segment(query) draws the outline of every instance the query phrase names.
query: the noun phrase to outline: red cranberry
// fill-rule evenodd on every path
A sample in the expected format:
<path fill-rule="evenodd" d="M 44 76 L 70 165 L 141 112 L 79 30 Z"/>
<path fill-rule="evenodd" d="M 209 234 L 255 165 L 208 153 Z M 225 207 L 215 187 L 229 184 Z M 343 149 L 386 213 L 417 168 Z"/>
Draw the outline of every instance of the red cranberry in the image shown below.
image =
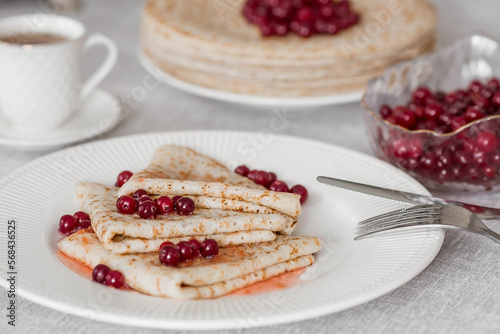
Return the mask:
<path fill-rule="evenodd" d="M 247 176 L 250 171 L 250 170 L 247 166 L 243 165 L 239 166 L 235 169 L 235 172 L 243 176 Z"/>
<path fill-rule="evenodd" d="M 481 151 L 487 153 L 491 153 L 495 151 L 498 145 L 498 138 L 495 133 L 487 130 L 482 132 L 478 135 L 476 142 L 476 147 Z"/>
<path fill-rule="evenodd" d="M 495 153 L 491 158 L 491 162 L 495 165 L 493 166 L 500 167 L 500 155 L 499 153 Z"/>
<path fill-rule="evenodd" d="M 330 35 L 334 35 L 338 33 L 341 29 L 338 23 L 336 22 L 328 22 L 326 25 L 326 33 Z"/>
<path fill-rule="evenodd" d="M 195 254 L 199 254 L 200 247 L 200 243 L 199 241 L 195 239 L 192 239 L 188 241 L 191 245 L 195 251 Z"/>
<path fill-rule="evenodd" d="M 481 167 L 485 166 L 487 163 L 488 158 L 487 157 L 486 153 L 481 151 L 477 151 L 479 152 L 474 152 L 472 156 L 476 164 L 477 165 Z"/>
<path fill-rule="evenodd" d="M 91 221 L 89 220 L 85 220 L 81 221 L 78 227 L 80 229 L 86 229 L 91 227 Z"/>
<path fill-rule="evenodd" d="M 453 166 L 451 171 L 452 173 L 452 178 L 456 180 L 460 180 L 462 179 L 464 174 L 463 169 L 463 167 L 459 166 Z"/>
<path fill-rule="evenodd" d="M 446 104 L 450 105 L 454 104 L 457 100 L 457 98 L 455 92 L 450 92 L 445 96 L 444 101 Z"/>
<path fill-rule="evenodd" d="M 147 196 L 143 196 L 139 198 L 137 202 L 137 206 L 139 206 L 144 203 L 147 202 L 155 203 L 154 202 L 154 201 L 151 197 Z"/>
<path fill-rule="evenodd" d="M 441 168 L 437 170 L 437 180 L 441 183 L 447 182 L 451 181 L 452 177 L 452 171 L 445 168 Z"/>
<path fill-rule="evenodd" d="M 489 107 L 490 103 L 489 104 L 489 99 L 479 94 L 473 94 L 472 97 L 473 102 L 476 106 L 481 108 L 485 108 Z"/>
<path fill-rule="evenodd" d="M 475 144 L 472 139 L 466 138 L 462 140 L 462 149 L 464 152 L 471 153 L 475 151 Z"/>
<path fill-rule="evenodd" d="M 270 184 L 271 177 L 270 177 L 269 173 L 268 173 L 264 171 L 258 171 L 255 175 L 253 180 L 254 182 L 267 188 Z"/>
<path fill-rule="evenodd" d="M 341 0 L 338 4 L 339 7 L 342 8 L 348 9 L 350 8 L 350 4 L 349 1 L 345 0 Z"/>
<path fill-rule="evenodd" d="M 140 217 L 144 219 L 155 219 L 156 217 L 157 208 L 154 202 L 150 201 L 145 201 L 138 206 L 137 211 Z"/>
<path fill-rule="evenodd" d="M 327 32 L 327 22 L 323 20 L 316 20 L 314 24 L 314 28 L 318 34 L 319 33 L 322 34 L 326 34 Z"/>
<path fill-rule="evenodd" d="M 393 142 L 392 143 L 392 155 L 397 158 L 406 159 L 410 157 L 410 151 L 409 146 L 407 141 L 402 139 L 400 139 Z"/>
<path fill-rule="evenodd" d="M 157 212 L 160 214 L 167 215 L 173 212 L 174 210 L 174 205 L 173 201 L 170 197 L 166 196 L 160 196 L 156 201 L 157 208 Z"/>
<path fill-rule="evenodd" d="M 430 91 L 427 87 L 418 87 L 413 94 L 413 100 L 418 103 L 422 104 L 425 103 L 426 99 L 430 97 L 431 97 L 432 93 Z"/>
<path fill-rule="evenodd" d="M 177 266 L 179 263 L 181 259 L 181 255 L 180 251 L 176 248 L 170 245 L 168 245 L 160 249 L 159 254 L 159 259 L 160 263 L 161 263 L 168 266 Z"/>
<path fill-rule="evenodd" d="M 436 170 L 437 166 L 438 159 L 435 155 L 431 154 L 422 157 L 421 163 L 421 167 L 425 170 L 429 171 L 433 171 Z"/>
<path fill-rule="evenodd" d="M 92 280 L 98 283 L 105 284 L 105 280 L 106 276 L 110 271 L 110 268 L 105 265 L 101 264 L 99 264 L 93 269 L 92 274 Z"/>
<path fill-rule="evenodd" d="M 78 227 L 78 222 L 76 218 L 72 215 L 64 215 L 60 218 L 59 225 L 59 231 L 64 234 L 69 235 Z"/>
<path fill-rule="evenodd" d="M 295 21 L 291 23 L 291 30 L 295 32 L 300 36 L 306 38 L 311 36 L 313 31 L 310 25 L 306 23 L 296 22 Z"/>
<path fill-rule="evenodd" d="M 133 198 L 137 201 L 144 196 L 148 196 L 148 194 L 146 190 L 142 189 L 137 189 L 132 195 Z"/>
<path fill-rule="evenodd" d="M 467 122 L 464 117 L 460 116 L 453 117 L 450 123 L 451 130 L 454 131 L 466 125 L 467 123 Z"/>
<path fill-rule="evenodd" d="M 457 90 L 455 93 L 458 100 L 463 100 L 468 97 L 469 93 L 467 91 L 463 90 Z"/>
<path fill-rule="evenodd" d="M 476 79 L 469 84 L 469 88 L 468 89 L 470 92 L 479 93 L 483 87 L 482 83 Z"/>
<path fill-rule="evenodd" d="M 347 20 L 349 24 L 349 26 L 352 25 L 357 24 L 359 21 L 360 17 L 358 13 L 351 13 L 347 16 Z"/>
<path fill-rule="evenodd" d="M 392 109 L 387 105 L 382 105 L 379 111 L 382 118 L 385 119 L 391 115 L 392 113 Z"/>
<path fill-rule="evenodd" d="M 248 178 L 252 180 L 254 180 L 256 173 L 257 175 L 258 170 L 251 170 L 247 175 Z"/>
<path fill-rule="evenodd" d="M 424 107 L 420 105 L 411 104 L 409 108 L 410 110 L 414 112 L 418 119 L 421 119 L 425 117 L 425 107 Z"/>
<path fill-rule="evenodd" d="M 450 126 L 452 118 L 452 117 L 453 116 L 448 113 L 444 113 L 439 116 L 439 123 L 443 125 Z"/>
<path fill-rule="evenodd" d="M 119 288 L 123 286 L 125 282 L 125 279 L 122 273 L 116 270 L 111 270 L 106 274 L 105 279 L 105 283 L 106 285 L 111 286 L 118 289 Z"/>
<path fill-rule="evenodd" d="M 484 166 L 482 169 L 483 174 L 487 177 L 490 178 L 494 177 L 496 172 L 496 169 L 494 167 L 490 166 Z"/>
<path fill-rule="evenodd" d="M 465 113 L 464 115 L 467 122 L 472 122 L 476 120 L 480 119 L 484 116 L 480 109 L 476 107 L 469 107 Z"/>
<path fill-rule="evenodd" d="M 306 188 L 304 186 L 300 185 L 294 185 L 290 190 L 290 192 L 300 195 L 300 203 L 302 204 L 307 200 L 308 196 L 308 192 Z"/>
<path fill-rule="evenodd" d="M 297 21 L 307 23 L 309 23 L 313 21 L 315 17 L 314 13 L 310 8 L 306 7 L 301 7 L 297 12 L 296 17 Z"/>
<path fill-rule="evenodd" d="M 495 93 L 492 98 L 491 100 L 493 105 L 498 107 L 499 105 L 500 107 L 500 91 L 499 93 Z"/>
<path fill-rule="evenodd" d="M 324 18 L 328 18 L 326 19 L 333 17 L 335 13 L 335 10 L 333 5 L 330 1 L 330 3 L 323 5 L 319 8 L 319 15 Z"/>
<path fill-rule="evenodd" d="M 477 168 L 473 166 L 472 166 L 467 169 L 467 174 L 468 178 L 472 181 L 477 181 L 479 179 L 480 175 L 480 174 Z"/>
<path fill-rule="evenodd" d="M 194 202 L 191 198 L 185 197 L 180 198 L 175 205 L 177 213 L 181 215 L 186 215 L 184 216 L 190 215 L 194 212 L 195 208 L 195 206 Z"/>
<path fill-rule="evenodd" d="M 488 81 L 487 86 L 493 90 L 496 91 L 500 90 L 500 80 L 497 79 L 497 78 L 493 78 Z"/>
<path fill-rule="evenodd" d="M 266 36 L 271 36 L 273 33 L 273 29 L 271 23 L 266 20 L 266 21 L 261 23 L 259 27 L 262 35 L 263 36 L 268 37 Z"/>
<path fill-rule="evenodd" d="M 292 7 L 290 2 L 283 2 L 281 3 L 280 3 L 272 9 L 272 12 L 273 16 L 279 19 L 285 19 L 290 18 L 293 12 Z"/>
<path fill-rule="evenodd" d="M 480 94 L 483 98 L 488 99 L 490 99 L 492 97 L 494 90 L 493 90 L 490 88 L 483 88 L 480 92 Z"/>
<path fill-rule="evenodd" d="M 79 224 L 80 223 L 83 221 L 90 221 L 90 218 L 88 214 L 82 211 L 77 211 L 79 212 L 75 212 L 73 215 Z"/>
<path fill-rule="evenodd" d="M 164 241 L 166 242 L 161 243 L 159 247 L 159 249 L 160 251 L 163 247 L 168 246 L 175 246 L 172 242 L 168 241 Z"/>
<path fill-rule="evenodd" d="M 120 187 L 132 177 L 133 173 L 127 170 L 123 171 L 118 175 L 115 185 L 115 186 Z"/>
<path fill-rule="evenodd" d="M 286 24 L 278 22 L 274 23 L 273 22 L 272 29 L 275 35 L 279 36 L 283 36 L 287 34 L 290 30 L 288 26 Z"/>
<path fill-rule="evenodd" d="M 181 255 L 181 262 L 184 262 L 189 261 L 196 257 L 197 253 L 193 245 L 190 243 L 186 241 L 182 241 L 177 244 L 177 246 Z"/>
<path fill-rule="evenodd" d="M 405 109 L 395 114 L 396 124 L 403 127 L 407 129 L 413 129 L 415 126 L 417 122 L 417 116 L 411 111 L 407 109 Z"/>
<path fill-rule="evenodd" d="M 270 184 L 277 180 L 277 176 L 274 172 L 270 172 L 268 173 L 269 175 L 269 180 Z"/>
<path fill-rule="evenodd" d="M 176 205 L 176 204 L 178 201 L 178 200 L 182 198 L 182 196 L 176 195 L 177 196 L 173 196 L 172 199 L 172 200 L 174 204 L 174 209 Z"/>
<path fill-rule="evenodd" d="M 427 105 L 424 111 L 425 117 L 428 119 L 437 121 L 438 120 L 440 115 L 442 114 L 443 110 L 440 104 L 431 104 L 431 105 Z"/>
<path fill-rule="evenodd" d="M 435 99 L 441 103 L 443 103 L 445 100 L 446 93 L 442 91 L 438 91 L 433 95 L 435 95 Z"/>
<path fill-rule="evenodd" d="M 385 119 L 388 122 L 392 124 L 396 124 L 396 120 L 394 115 L 391 115 Z M 418 129 L 418 124 L 417 127 Z"/>
<path fill-rule="evenodd" d="M 134 199 L 130 196 L 124 195 L 119 197 L 116 203 L 116 206 L 119 212 L 125 214 L 131 214 L 135 212 L 136 208 L 136 203 Z"/>
<path fill-rule="evenodd" d="M 276 181 L 274 181 L 269 187 L 270 190 L 278 192 L 289 192 L 289 189 L 286 183 L 282 181 L 278 180 Z"/>
<path fill-rule="evenodd" d="M 200 243 L 200 255 L 206 258 L 210 258 L 218 254 L 219 247 L 216 241 L 212 239 L 207 239 Z"/>
<path fill-rule="evenodd" d="M 471 155 L 463 151 L 459 151 L 455 153 L 455 158 L 457 162 L 465 166 L 469 164 L 471 159 Z"/>

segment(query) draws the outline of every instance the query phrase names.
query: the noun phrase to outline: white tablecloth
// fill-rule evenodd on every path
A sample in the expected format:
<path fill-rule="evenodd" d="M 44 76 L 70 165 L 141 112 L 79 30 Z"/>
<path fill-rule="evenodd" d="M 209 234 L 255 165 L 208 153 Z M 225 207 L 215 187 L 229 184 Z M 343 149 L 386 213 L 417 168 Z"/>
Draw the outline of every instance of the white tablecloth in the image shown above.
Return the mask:
<path fill-rule="evenodd" d="M 500 271 L 499 264 L 500 246 L 485 238 L 457 231 L 447 231 L 442 249 L 430 266 L 410 282 L 388 294 L 365 304 L 337 313 L 301 322 L 277 326 L 223 332 L 232 333 L 474 333 L 500 333 Z M 84 22 L 90 32 L 102 32 L 109 36 L 118 44 L 120 51 L 117 67 L 101 86 L 121 99 L 126 109 L 127 117 L 116 129 L 103 137 L 107 138 L 147 132 L 203 129 L 226 129 L 260 131 L 267 128 L 274 116 L 272 108 L 259 108 L 222 103 L 189 95 L 163 84 L 139 95 L 139 89 L 150 76 L 139 64 L 137 58 L 139 13 L 144 1 L 124 0 L 118 1 L 103 0 L 99 1 L 85 1 L 82 10 L 69 15 Z M 295 109 L 287 107 L 293 117 L 282 133 L 324 141 L 372 155 L 363 124 L 360 103 L 346 105 Z M 6 292 L 3 288 L 0 292 L 0 333 L 41 333 L 154 333 L 159 331 L 104 323 L 73 316 L 38 305 L 24 298 L 17 298 L 17 325 L 15 329 L 7 325 L 6 310 L 8 300 Z M 500 36 L 500 1 L 437 0 L 440 15 L 439 34 L 439 46 L 444 45 L 469 32 L 481 30 Z M 0 176 L 48 152 L 31 152 L 8 150 L 0 147 Z M 12 15 L 45 11 L 43 1 L 0 1 L 0 18 Z M 499 194 L 447 194 L 448 197 L 485 205 L 498 206 Z M 97 50 L 90 59 L 97 59 L 101 54 Z M 94 60 L 90 60 L 85 68 L 90 71 Z"/>

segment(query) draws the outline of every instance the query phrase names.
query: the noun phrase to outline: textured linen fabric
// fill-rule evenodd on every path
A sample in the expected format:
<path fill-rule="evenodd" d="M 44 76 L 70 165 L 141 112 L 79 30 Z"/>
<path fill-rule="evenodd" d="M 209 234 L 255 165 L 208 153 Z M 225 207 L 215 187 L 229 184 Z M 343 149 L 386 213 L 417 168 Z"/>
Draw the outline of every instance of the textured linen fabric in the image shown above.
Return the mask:
<path fill-rule="evenodd" d="M 223 103 L 192 96 L 157 82 L 139 65 L 137 58 L 139 13 L 143 2 L 135 0 L 84 1 L 82 10 L 69 15 L 86 23 L 89 33 L 102 32 L 109 36 L 118 44 L 120 52 L 118 65 L 100 86 L 122 99 L 128 117 L 113 131 L 102 137 L 106 138 L 148 132 L 205 129 L 223 129 L 259 131 L 263 133 L 263 145 L 270 132 L 316 139 L 371 154 L 359 103 L 315 108 L 260 108 Z M 372 301 L 344 311 L 305 321 L 276 326 L 224 331 L 208 331 L 203 333 L 251 334 L 256 333 L 272 334 L 277 333 L 375 333 L 426 333 L 487 334 L 500 333 L 500 246 L 483 237 L 464 232 L 448 230 L 441 250 L 429 267 L 411 281 L 390 293 Z M 17 298 L 17 325 L 15 329 L 7 325 L 6 310 L 7 292 L 0 288 L 0 333 L 118 333 L 122 334 L 189 333 L 185 331 L 168 331 L 116 325 L 70 315 L 44 307 L 22 298 Z M 436 0 L 440 16 L 438 45 L 444 45 L 471 31 L 483 30 L 493 35 L 500 31 L 500 22 L 497 17 L 500 10 L 500 2 L 487 0 L 469 1 Z M 49 152 L 26 152 L 0 148 L 0 175 L 4 175 L 15 168 Z M 46 11 L 42 1 L 0 1 L 0 18 L 13 15 Z M 448 194 L 447 197 L 490 206 L 500 206 L 500 194 Z M 89 72 L 103 54 L 99 49 L 91 52 L 84 68 Z M 248 319 L 257 325 L 260 319 Z M 496 228 L 500 231 L 500 223 L 496 223 Z"/>

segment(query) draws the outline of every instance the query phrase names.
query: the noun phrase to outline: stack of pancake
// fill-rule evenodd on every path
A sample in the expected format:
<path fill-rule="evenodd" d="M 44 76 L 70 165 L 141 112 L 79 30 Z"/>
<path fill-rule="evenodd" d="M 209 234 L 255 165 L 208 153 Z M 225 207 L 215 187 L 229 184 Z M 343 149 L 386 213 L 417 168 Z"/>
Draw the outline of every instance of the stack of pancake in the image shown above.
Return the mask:
<path fill-rule="evenodd" d="M 315 35 L 306 39 L 291 33 L 283 37 L 262 37 L 258 28 L 248 23 L 240 12 L 245 0 L 224 1 L 200 0 L 150 0 L 144 8 L 141 26 L 141 52 L 159 68 L 170 75 L 186 82 L 213 89 L 235 93 L 262 96 L 288 97 L 323 96 L 362 90 L 368 80 L 380 74 L 390 65 L 430 52 L 434 48 L 437 16 L 435 9 L 427 0 L 399 0 L 394 1 L 376 0 L 351 0 L 351 5 L 361 18 L 358 24 L 335 35 Z"/>
<path fill-rule="evenodd" d="M 301 211 L 299 195 L 270 191 L 229 170 L 222 164 L 189 148 L 167 145 L 157 149 L 149 165 L 143 170 L 135 174 L 120 188 L 94 183 L 80 182 L 77 186 L 77 195 L 82 207 L 90 216 L 93 230 L 83 230 L 67 237 L 59 243 L 60 251 L 92 268 L 102 263 L 123 273 L 128 285 L 137 290 L 145 293 L 179 299 L 210 298 L 219 296 L 253 283 L 312 264 L 314 260 L 313 254 L 322 247 L 319 239 L 312 237 L 291 236 Z M 181 196 L 193 198 L 196 208 L 192 215 L 184 216 L 178 214 L 158 215 L 156 219 L 141 219 L 137 213 L 130 215 L 121 214 L 116 207 L 116 199 L 122 195 L 129 195 L 139 189 L 143 189 L 153 196 Z M 176 267 L 170 267 L 160 264 L 158 257 L 158 250 L 161 243 L 168 241 L 175 243 L 184 240 L 196 239 L 202 241 L 208 238 L 215 239 L 221 248 L 219 254 L 212 259 L 199 258 Z"/>

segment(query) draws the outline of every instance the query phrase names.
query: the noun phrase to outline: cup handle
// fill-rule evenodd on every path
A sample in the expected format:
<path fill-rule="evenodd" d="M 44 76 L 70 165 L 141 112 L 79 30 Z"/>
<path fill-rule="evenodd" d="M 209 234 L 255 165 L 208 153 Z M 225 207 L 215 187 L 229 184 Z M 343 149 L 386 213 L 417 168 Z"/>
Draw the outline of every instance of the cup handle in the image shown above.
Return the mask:
<path fill-rule="evenodd" d="M 99 67 L 85 82 L 82 86 L 80 94 L 80 99 L 83 99 L 89 95 L 97 86 L 109 73 L 112 69 L 116 63 L 118 54 L 117 48 L 114 42 L 109 38 L 101 34 L 94 34 L 87 38 L 84 44 L 83 48 L 83 52 L 85 52 L 89 49 L 95 46 L 100 45 L 104 45 L 108 50 L 107 56 L 104 61 Z"/>

